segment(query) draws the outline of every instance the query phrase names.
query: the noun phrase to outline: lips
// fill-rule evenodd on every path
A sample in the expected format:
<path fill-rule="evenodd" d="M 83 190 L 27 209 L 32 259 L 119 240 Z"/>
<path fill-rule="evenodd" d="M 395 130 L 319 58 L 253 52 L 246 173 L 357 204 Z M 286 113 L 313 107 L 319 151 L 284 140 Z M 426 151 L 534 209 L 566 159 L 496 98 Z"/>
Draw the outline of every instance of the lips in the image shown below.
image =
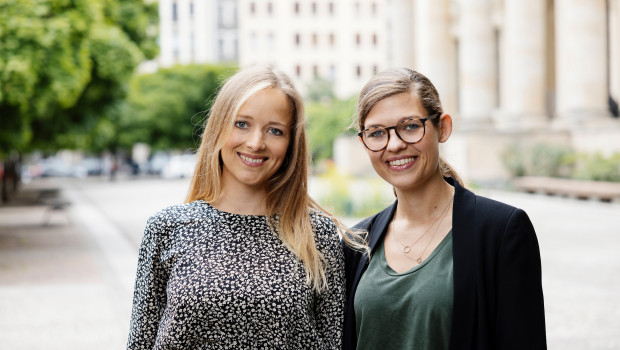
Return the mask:
<path fill-rule="evenodd" d="M 416 156 L 411 156 L 407 157 L 400 157 L 396 159 L 391 159 L 387 161 L 386 162 L 389 167 L 395 170 L 400 170 L 405 169 L 410 167 L 414 164 L 418 157 Z"/>
<path fill-rule="evenodd" d="M 259 166 L 263 164 L 268 158 L 267 157 L 249 154 L 243 153 L 238 153 L 238 155 L 244 163 L 250 166 Z"/>

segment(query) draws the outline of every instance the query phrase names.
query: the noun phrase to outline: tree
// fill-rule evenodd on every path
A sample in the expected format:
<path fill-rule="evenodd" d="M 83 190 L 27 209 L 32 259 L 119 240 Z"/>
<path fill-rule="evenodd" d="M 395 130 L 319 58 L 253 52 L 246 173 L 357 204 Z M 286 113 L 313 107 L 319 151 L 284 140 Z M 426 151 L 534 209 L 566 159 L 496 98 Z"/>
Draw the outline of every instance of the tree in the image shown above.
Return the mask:
<path fill-rule="evenodd" d="M 353 99 L 345 100 L 334 99 L 323 102 L 311 102 L 307 104 L 306 111 L 308 118 L 308 135 L 310 146 L 314 161 L 333 157 L 333 145 L 336 138 L 341 135 L 347 133 L 351 134 L 354 130 L 350 127 L 356 108 L 356 101 Z"/>
<path fill-rule="evenodd" d="M 204 119 L 222 82 L 236 71 L 232 67 L 220 65 L 188 65 L 161 69 L 155 73 L 134 76 L 131 81 L 127 103 L 122 120 L 121 144 L 130 145 L 136 142 L 148 143 L 154 149 L 192 149 L 197 147 Z"/>
<path fill-rule="evenodd" d="M 34 149 L 53 150 L 61 148 L 88 148 L 92 145 L 97 127 L 101 124 L 116 125 L 128 81 L 134 70 L 141 61 L 152 58 L 157 54 L 156 36 L 157 4 L 136 0 L 0 0 L 0 131 L 0 160 L 6 159 L 10 152 L 22 152 Z M 103 147 L 115 143 L 113 138 L 101 142 Z"/>
<path fill-rule="evenodd" d="M 0 108 L 2 127 L 0 134 L 0 156 L 13 149 L 23 151 L 35 148 L 44 149 L 71 148 L 84 146 L 79 137 L 96 126 L 100 118 L 113 114 L 116 105 L 125 95 L 127 81 L 138 64 L 145 59 L 153 58 L 157 53 L 156 37 L 157 4 L 146 4 L 141 0 L 0 0 L 0 82 Z"/>

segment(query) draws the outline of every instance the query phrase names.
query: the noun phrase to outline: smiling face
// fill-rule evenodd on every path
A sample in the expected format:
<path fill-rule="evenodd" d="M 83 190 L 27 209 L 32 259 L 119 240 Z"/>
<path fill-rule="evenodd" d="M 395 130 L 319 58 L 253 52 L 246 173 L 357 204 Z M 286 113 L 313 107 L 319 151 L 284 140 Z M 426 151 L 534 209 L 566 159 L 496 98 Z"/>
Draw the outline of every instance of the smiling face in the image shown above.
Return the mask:
<path fill-rule="evenodd" d="M 245 187 L 255 190 L 265 190 L 268 180 L 278 171 L 286 156 L 287 150 L 291 137 L 291 129 L 293 121 L 293 111 L 286 95 L 277 89 L 268 88 L 258 92 L 252 96 L 242 105 L 235 120 L 232 132 L 221 150 L 221 156 L 223 164 L 222 173 L 222 188 L 232 189 Z"/>
<path fill-rule="evenodd" d="M 389 143 L 385 149 L 377 152 L 366 150 L 373 166 L 378 175 L 395 187 L 400 190 L 416 189 L 440 173 L 439 166 L 439 147 L 438 143 L 446 141 L 450 133 L 446 131 L 447 123 L 451 124 L 448 115 L 441 115 L 439 124 L 441 128 L 437 129 L 429 119 L 425 123 L 426 132 L 421 141 L 415 144 L 407 144 L 396 135 L 394 130 L 390 130 Z M 410 93 L 401 93 L 382 99 L 371 108 L 364 121 L 364 128 L 370 128 L 378 126 L 387 127 L 394 126 L 407 118 L 426 118 L 428 114 L 417 97 Z"/>

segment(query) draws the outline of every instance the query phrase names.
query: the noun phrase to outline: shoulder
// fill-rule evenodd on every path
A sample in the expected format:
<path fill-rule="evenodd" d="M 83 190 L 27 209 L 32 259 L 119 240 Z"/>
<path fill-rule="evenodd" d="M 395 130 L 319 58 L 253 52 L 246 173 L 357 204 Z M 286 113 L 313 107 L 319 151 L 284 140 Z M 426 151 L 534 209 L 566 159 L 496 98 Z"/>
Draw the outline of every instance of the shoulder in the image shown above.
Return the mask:
<path fill-rule="evenodd" d="M 321 236 L 324 235 L 331 235 L 335 232 L 337 235 L 338 229 L 336 223 L 326 214 L 313 208 L 310 212 L 310 218 L 315 229 L 317 235 Z"/>
<path fill-rule="evenodd" d="M 535 232 L 531 221 L 525 211 L 512 205 L 489 198 L 475 194 L 468 190 L 461 188 L 457 193 L 455 198 L 453 220 L 454 233 L 453 238 L 459 241 L 462 234 L 466 233 L 466 237 L 472 238 L 477 237 L 483 238 L 484 241 L 489 240 L 503 239 L 507 235 L 513 234 L 529 236 L 534 236 Z"/>
<path fill-rule="evenodd" d="M 165 231 L 170 230 L 182 225 L 189 223 L 198 219 L 205 219 L 209 217 L 209 209 L 207 204 L 202 201 L 195 201 L 193 202 L 173 205 L 160 210 L 150 217 L 147 222 L 147 230 L 154 231 Z"/>
<path fill-rule="evenodd" d="M 326 214 L 322 212 L 312 209 L 310 213 L 310 218 L 312 222 L 316 237 L 319 248 L 324 247 L 334 247 L 339 245 L 340 236 L 338 228 L 335 222 Z"/>
<path fill-rule="evenodd" d="M 476 210 L 477 214 L 491 221 L 504 222 L 517 219 L 528 219 L 525 211 L 512 205 L 479 195 L 475 195 L 476 199 Z"/>

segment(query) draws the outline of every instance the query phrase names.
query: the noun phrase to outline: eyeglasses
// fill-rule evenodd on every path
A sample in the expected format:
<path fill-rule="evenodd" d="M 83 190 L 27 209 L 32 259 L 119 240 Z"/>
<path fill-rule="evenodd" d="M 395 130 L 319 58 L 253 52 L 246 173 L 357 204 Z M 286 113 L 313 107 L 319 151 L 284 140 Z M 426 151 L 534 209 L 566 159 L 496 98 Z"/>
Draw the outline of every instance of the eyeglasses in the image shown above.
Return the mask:
<path fill-rule="evenodd" d="M 389 142 L 390 136 L 390 130 L 394 129 L 397 136 L 404 142 L 410 144 L 414 144 L 420 142 L 423 138 L 425 134 L 425 122 L 439 116 L 441 114 L 437 113 L 424 118 L 410 118 L 403 120 L 394 126 L 386 127 L 374 127 L 363 130 L 357 134 L 360 138 L 365 146 L 367 148 L 371 151 L 376 152 L 380 151 L 386 148 Z"/>

